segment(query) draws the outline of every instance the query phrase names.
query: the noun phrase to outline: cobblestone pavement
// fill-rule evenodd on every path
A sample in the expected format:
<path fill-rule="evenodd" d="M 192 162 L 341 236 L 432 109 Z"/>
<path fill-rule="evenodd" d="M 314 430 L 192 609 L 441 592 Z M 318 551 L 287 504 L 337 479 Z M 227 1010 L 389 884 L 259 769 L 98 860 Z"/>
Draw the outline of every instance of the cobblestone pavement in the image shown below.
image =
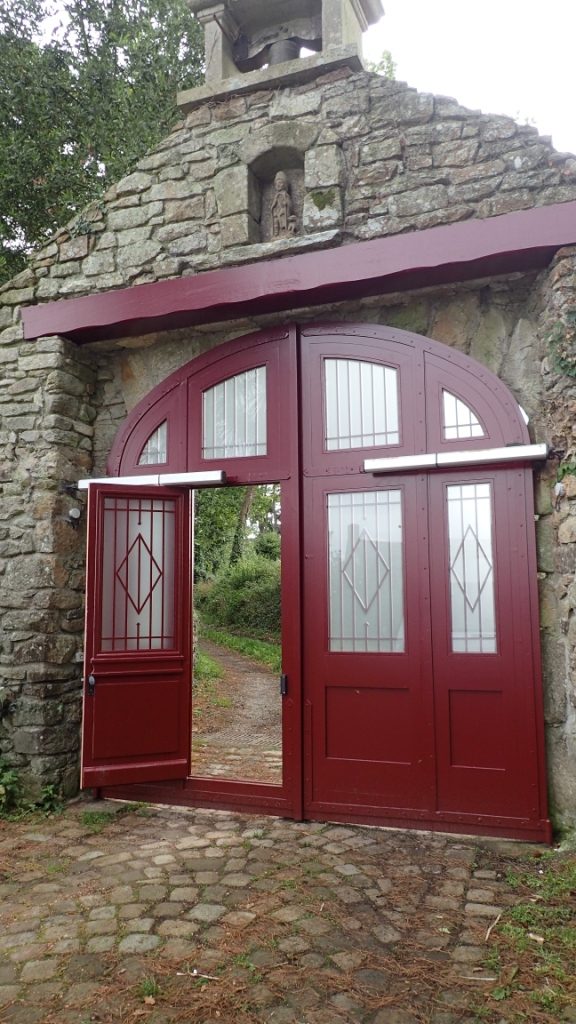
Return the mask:
<path fill-rule="evenodd" d="M 269 1021 L 275 1024 L 451 1024 L 502 1019 L 477 1010 L 494 979 L 484 967 L 486 931 L 513 897 L 494 865 L 494 851 L 514 857 L 518 844 L 490 844 L 430 834 L 306 823 L 212 811 L 79 803 L 58 816 L 21 823 L 0 823 L 0 1021 L 12 1024 L 116 1024 L 122 1022 L 220 1024 Z"/>

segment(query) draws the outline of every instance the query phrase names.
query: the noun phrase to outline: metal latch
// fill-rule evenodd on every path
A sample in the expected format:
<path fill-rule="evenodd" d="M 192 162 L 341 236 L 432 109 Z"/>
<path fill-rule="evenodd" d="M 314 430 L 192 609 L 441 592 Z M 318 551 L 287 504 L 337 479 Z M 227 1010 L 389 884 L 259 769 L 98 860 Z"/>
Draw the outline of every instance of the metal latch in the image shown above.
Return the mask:
<path fill-rule="evenodd" d="M 288 676 L 285 674 L 280 674 L 280 692 L 281 696 L 286 696 L 288 691 Z"/>
<path fill-rule="evenodd" d="M 87 696 L 94 696 L 95 692 L 96 678 L 94 674 L 89 674 L 87 682 Z"/>

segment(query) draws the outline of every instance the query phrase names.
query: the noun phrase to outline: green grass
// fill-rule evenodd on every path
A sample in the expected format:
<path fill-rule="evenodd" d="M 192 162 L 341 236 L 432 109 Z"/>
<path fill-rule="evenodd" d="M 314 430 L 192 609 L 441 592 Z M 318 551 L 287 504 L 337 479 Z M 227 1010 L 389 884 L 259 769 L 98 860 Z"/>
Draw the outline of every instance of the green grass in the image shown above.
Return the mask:
<path fill-rule="evenodd" d="M 145 976 L 140 982 L 138 987 L 141 998 L 157 997 L 160 992 L 160 987 L 158 981 L 152 976 Z"/>
<path fill-rule="evenodd" d="M 573 967 L 576 948 L 576 857 L 549 853 L 525 870 L 517 869 L 507 875 L 507 882 L 517 895 L 517 903 L 507 909 L 492 936 L 493 947 L 484 964 L 500 974 L 500 978 L 490 994 L 493 1001 L 508 1001 L 511 1012 L 516 994 L 559 1021 L 568 1007 L 573 1006 L 576 993 Z M 516 1019 L 527 1022 L 531 1018 L 522 1011 Z"/>
<path fill-rule="evenodd" d="M 216 644 L 244 655 L 275 672 L 281 672 L 281 644 L 233 634 L 227 631 L 203 624 L 201 632 L 202 637 Z"/>
<path fill-rule="evenodd" d="M 147 804 L 141 803 L 128 802 L 115 805 L 114 810 L 109 810 L 95 811 L 97 810 L 83 811 L 79 816 L 81 824 L 90 831 L 95 834 L 100 833 L 103 829 L 111 824 L 115 821 L 131 813 L 135 813 L 141 816 L 147 816 Z"/>
<path fill-rule="evenodd" d="M 207 706 L 214 707 L 227 708 L 232 706 L 231 699 L 221 696 L 218 690 L 218 683 L 224 674 L 222 667 L 214 658 L 202 652 L 198 651 L 195 658 L 193 682 L 193 690 L 195 699 L 205 702 Z M 201 717 L 202 711 L 201 707 L 195 706 L 192 713 L 196 718 Z"/>
<path fill-rule="evenodd" d="M 196 681 L 215 680 L 223 677 L 223 671 L 219 663 L 215 659 L 204 653 L 199 650 L 196 654 L 194 664 L 194 676 Z"/>

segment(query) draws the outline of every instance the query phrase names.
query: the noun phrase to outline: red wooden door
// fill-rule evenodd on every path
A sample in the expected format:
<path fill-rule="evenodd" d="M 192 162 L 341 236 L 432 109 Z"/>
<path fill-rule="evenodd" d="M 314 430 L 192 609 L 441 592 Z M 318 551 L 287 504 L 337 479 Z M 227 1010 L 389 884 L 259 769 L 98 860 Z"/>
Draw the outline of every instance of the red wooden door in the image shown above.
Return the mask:
<path fill-rule="evenodd" d="M 432 804 L 434 795 L 434 749 L 425 477 L 401 475 L 378 480 L 361 472 L 369 449 L 384 446 L 397 455 L 422 450 L 425 439 L 423 417 L 403 415 L 413 394 L 422 386 L 423 365 L 410 346 L 370 337 L 371 327 L 355 330 L 344 324 L 338 329 L 306 329 L 302 342 L 304 550 L 305 812 L 359 818 L 381 817 L 383 808 L 395 808 L 398 817 L 415 818 Z"/>
<path fill-rule="evenodd" d="M 468 387 L 469 372 L 437 346 L 391 332 L 375 341 L 370 327 L 311 328 L 303 331 L 302 354 L 305 810 L 306 815 L 397 824 L 407 821 L 428 826 L 547 837 L 539 698 L 533 547 L 528 529 L 532 517 L 530 468 L 466 467 L 467 453 L 525 439 L 525 428 L 511 398 L 479 368 Z M 364 460 L 374 459 L 374 449 L 389 462 L 381 476 L 364 471 Z M 444 458 L 449 451 L 463 464 L 449 470 L 438 469 L 435 452 Z M 410 471 L 410 461 L 431 455 L 426 473 Z"/>
<path fill-rule="evenodd" d="M 532 600 L 526 531 L 527 493 L 531 488 L 530 469 L 485 469 L 433 474 L 430 479 L 431 574 L 435 712 L 437 739 L 437 812 L 447 821 L 471 822 L 478 814 L 497 825 L 505 819 L 525 828 L 539 818 L 539 744 L 534 694 L 531 682 L 536 674 Z"/>
<path fill-rule="evenodd" d="M 132 782 L 185 778 L 189 770 L 190 704 L 190 523 L 188 491 L 164 487 L 93 485 L 89 489 L 87 589 L 87 617 L 84 692 L 82 787 L 98 787 Z"/>
<path fill-rule="evenodd" d="M 415 818 L 434 801 L 434 762 L 432 684 L 426 523 L 418 515 L 425 506 L 426 489 L 423 477 L 387 478 L 385 483 L 341 476 L 329 480 L 318 478 L 306 482 L 304 603 L 305 625 L 305 796 L 308 815 L 336 813 L 343 817 L 381 816 L 383 808 L 395 808 L 400 817 Z"/>

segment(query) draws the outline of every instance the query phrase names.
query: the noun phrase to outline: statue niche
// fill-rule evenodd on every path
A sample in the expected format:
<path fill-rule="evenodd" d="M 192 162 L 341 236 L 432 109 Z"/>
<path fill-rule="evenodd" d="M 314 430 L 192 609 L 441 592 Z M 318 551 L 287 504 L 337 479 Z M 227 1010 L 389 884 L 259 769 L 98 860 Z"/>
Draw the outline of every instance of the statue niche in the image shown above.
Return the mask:
<path fill-rule="evenodd" d="M 285 172 L 279 170 L 274 179 L 274 192 L 271 203 L 271 231 L 272 239 L 284 237 L 292 237 L 297 233 L 298 225 L 291 196 L 288 178 Z"/>
<path fill-rule="evenodd" d="M 301 154 L 274 151 L 267 154 L 252 167 L 260 188 L 261 204 L 260 233 L 262 242 L 276 241 L 293 238 L 301 232 L 303 217 L 304 193 L 304 176 L 303 159 Z"/>

